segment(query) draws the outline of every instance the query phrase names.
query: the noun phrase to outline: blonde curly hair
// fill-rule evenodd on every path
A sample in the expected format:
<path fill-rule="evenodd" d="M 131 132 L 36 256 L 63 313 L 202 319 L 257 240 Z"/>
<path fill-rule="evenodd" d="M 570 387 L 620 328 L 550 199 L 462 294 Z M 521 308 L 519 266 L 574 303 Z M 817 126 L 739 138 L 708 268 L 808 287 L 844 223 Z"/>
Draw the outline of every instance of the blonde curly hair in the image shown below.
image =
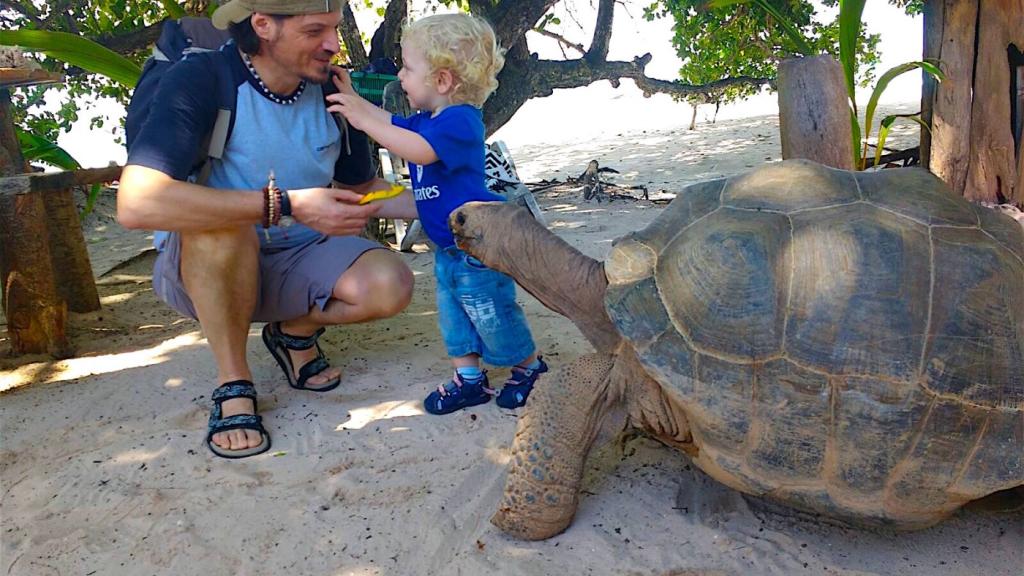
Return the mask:
<path fill-rule="evenodd" d="M 495 33 L 490 25 L 481 18 L 464 13 L 433 15 L 416 21 L 407 26 L 403 32 L 402 45 L 407 48 L 411 46 L 423 52 L 432 77 L 440 70 L 449 70 L 454 76 L 455 84 L 451 97 L 452 103 L 469 103 L 480 108 L 498 85 L 496 77 L 504 65 L 503 51 L 497 44 Z"/>

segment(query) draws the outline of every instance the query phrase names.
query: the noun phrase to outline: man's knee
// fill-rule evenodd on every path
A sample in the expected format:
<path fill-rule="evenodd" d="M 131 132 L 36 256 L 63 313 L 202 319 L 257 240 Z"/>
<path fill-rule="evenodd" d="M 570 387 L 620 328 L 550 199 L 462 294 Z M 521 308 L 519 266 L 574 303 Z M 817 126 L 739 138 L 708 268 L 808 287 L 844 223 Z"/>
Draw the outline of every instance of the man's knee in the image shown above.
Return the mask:
<path fill-rule="evenodd" d="M 241 260 L 255 258 L 259 249 L 259 242 L 255 231 L 252 226 L 237 227 L 198 232 L 181 232 L 182 254 L 182 269 L 195 265 L 204 268 L 230 264 Z"/>
<path fill-rule="evenodd" d="M 380 316 L 385 317 L 395 316 L 407 307 L 411 300 L 414 286 L 414 278 L 411 270 L 400 260 L 396 258 L 394 264 L 375 268 L 371 280 L 372 285 L 369 294 L 375 295 L 375 299 L 378 303 L 378 312 Z"/>
<path fill-rule="evenodd" d="M 354 291 L 357 301 L 376 317 L 380 318 L 393 316 L 405 309 L 411 301 L 414 283 L 412 271 L 400 258 L 391 253 L 380 250 L 374 250 L 364 255 L 342 278 L 342 283 L 349 284 L 342 288 L 343 292 Z"/>

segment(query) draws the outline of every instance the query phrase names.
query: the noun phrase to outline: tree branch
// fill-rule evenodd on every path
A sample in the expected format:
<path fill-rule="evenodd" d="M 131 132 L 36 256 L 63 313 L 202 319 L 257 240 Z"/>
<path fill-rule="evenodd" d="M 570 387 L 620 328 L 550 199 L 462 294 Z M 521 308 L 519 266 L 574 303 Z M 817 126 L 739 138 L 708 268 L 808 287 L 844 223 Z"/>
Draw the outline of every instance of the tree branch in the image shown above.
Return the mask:
<path fill-rule="evenodd" d="M 571 48 L 577 51 L 582 55 L 586 54 L 586 50 L 582 44 L 574 43 L 560 34 L 544 29 L 535 29 L 532 31 L 539 34 L 556 40 L 560 45 Z"/>
<path fill-rule="evenodd" d="M 598 12 L 593 39 L 590 48 L 585 56 L 588 61 L 592 63 L 605 61 L 608 53 L 614 17 L 615 0 L 600 0 Z"/>
<path fill-rule="evenodd" d="M 342 19 L 340 27 L 341 35 L 347 49 L 350 63 L 359 68 L 364 66 L 369 63 L 369 59 L 364 48 L 359 28 L 349 3 L 345 2 L 342 12 Z"/>
<path fill-rule="evenodd" d="M 98 43 L 115 52 L 124 55 L 128 55 L 145 49 L 155 43 L 161 31 L 162 21 L 124 34 L 103 36 L 93 39 Z"/>
<path fill-rule="evenodd" d="M 701 85 L 695 85 L 646 77 L 645 68 L 652 58 L 649 53 L 629 61 L 604 61 L 593 64 L 584 58 L 566 61 L 540 60 L 534 56 L 523 58 L 509 58 L 498 79 L 502 88 L 485 103 L 484 112 L 488 135 L 508 121 L 518 108 L 530 98 L 548 96 L 555 90 L 586 86 L 601 80 L 607 80 L 617 87 L 622 78 L 631 78 L 646 97 L 656 93 L 665 93 L 682 98 L 694 95 L 706 95 L 734 85 L 753 85 L 758 86 L 772 83 L 771 79 L 744 76 L 724 79 Z"/>
<path fill-rule="evenodd" d="M 490 20 L 498 36 L 499 45 L 506 48 L 512 45 L 528 31 L 532 29 L 539 20 L 558 0 L 503 0 L 490 11 Z"/>
<path fill-rule="evenodd" d="M 391 0 L 387 5 L 383 21 L 374 33 L 371 43 L 370 59 L 384 58 L 394 62 L 400 61 L 400 44 L 402 25 L 408 13 L 408 0 Z"/>

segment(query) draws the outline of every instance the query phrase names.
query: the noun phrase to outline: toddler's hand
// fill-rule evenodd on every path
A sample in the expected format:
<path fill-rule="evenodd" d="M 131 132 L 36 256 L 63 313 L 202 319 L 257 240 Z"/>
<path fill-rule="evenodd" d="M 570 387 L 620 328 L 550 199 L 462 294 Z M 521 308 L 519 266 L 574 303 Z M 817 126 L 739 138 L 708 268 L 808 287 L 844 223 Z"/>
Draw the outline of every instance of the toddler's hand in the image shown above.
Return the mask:
<path fill-rule="evenodd" d="M 336 93 L 327 97 L 329 105 L 328 111 L 342 114 L 349 123 L 357 129 L 364 131 L 372 124 L 382 110 L 357 94 Z"/>
<path fill-rule="evenodd" d="M 331 66 L 332 72 L 331 78 L 336 88 L 343 94 L 356 94 L 351 82 L 351 78 L 347 69 L 337 66 Z"/>

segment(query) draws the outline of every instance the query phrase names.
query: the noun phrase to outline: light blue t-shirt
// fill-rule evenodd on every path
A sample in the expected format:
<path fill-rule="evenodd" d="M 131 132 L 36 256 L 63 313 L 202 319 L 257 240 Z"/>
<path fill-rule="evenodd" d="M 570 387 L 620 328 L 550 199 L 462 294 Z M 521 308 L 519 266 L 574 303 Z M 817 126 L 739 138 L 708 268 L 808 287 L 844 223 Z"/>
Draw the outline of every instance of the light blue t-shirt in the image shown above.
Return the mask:
<path fill-rule="evenodd" d="M 267 184 L 269 173 L 273 169 L 278 187 L 285 190 L 329 186 L 333 180 L 352 185 L 365 183 L 375 177 L 376 167 L 370 156 L 368 138 L 361 132 L 349 129 L 347 149 L 336 122 L 326 110 L 323 86 L 309 83 L 293 104 L 278 104 L 264 96 L 233 45 L 229 44 L 222 51 L 194 55 L 171 67 L 162 79 L 150 113 L 129 153 L 128 163 L 150 167 L 183 181 L 194 171 L 195 152 L 212 129 L 217 113 L 217 67 L 213 66 L 212 58 L 227 58 L 237 87 L 233 127 L 221 159 L 213 159 L 207 187 L 261 191 Z M 270 227 L 268 242 L 261 226 L 257 225 L 260 240 L 265 249 L 289 248 L 306 243 L 322 235 L 300 223 L 286 228 Z M 155 236 L 156 247 L 161 250 L 168 233 L 158 231 Z"/>

